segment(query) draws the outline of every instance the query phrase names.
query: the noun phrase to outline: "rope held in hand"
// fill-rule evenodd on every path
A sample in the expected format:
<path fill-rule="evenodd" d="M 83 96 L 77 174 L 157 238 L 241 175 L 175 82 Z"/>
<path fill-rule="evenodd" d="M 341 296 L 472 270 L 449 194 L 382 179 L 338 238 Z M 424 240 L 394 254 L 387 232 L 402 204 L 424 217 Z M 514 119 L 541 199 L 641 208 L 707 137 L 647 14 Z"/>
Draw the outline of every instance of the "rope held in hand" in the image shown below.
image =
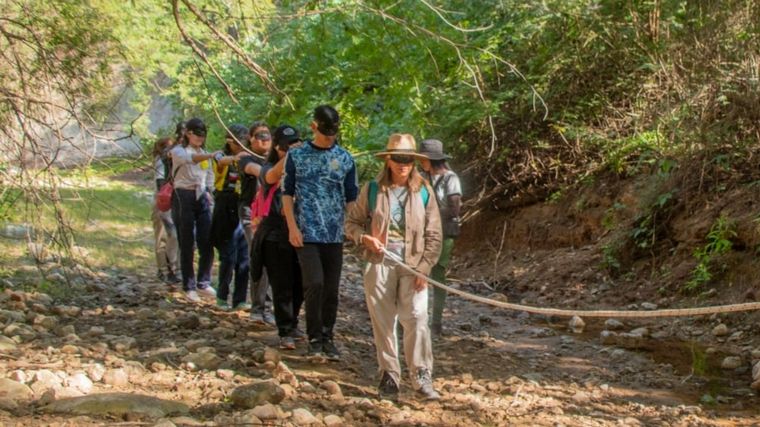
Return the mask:
<path fill-rule="evenodd" d="M 760 302 L 745 303 L 703 307 L 679 309 L 665 309 L 645 311 L 627 310 L 573 310 L 536 307 L 499 301 L 475 295 L 440 283 L 416 271 L 410 267 L 394 254 L 382 248 L 384 255 L 390 260 L 406 271 L 425 279 L 429 283 L 448 292 L 469 300 L 501 308 L 551 316 L 613 318 L 644 318 L 677 317 L 704 315 L 719 313 L 727 313 L 760 310 Z"/>

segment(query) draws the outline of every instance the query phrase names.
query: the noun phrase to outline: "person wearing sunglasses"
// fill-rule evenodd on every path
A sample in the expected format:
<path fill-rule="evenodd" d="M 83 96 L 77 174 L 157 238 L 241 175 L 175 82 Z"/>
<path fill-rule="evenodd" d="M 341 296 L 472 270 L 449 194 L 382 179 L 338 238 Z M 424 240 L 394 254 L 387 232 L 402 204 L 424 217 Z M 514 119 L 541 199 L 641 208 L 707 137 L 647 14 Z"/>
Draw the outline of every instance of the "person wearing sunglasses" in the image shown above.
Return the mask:
<path fill-rule="evenodd" d="M 438 259 L 441 249 L 442 231 L 436 198 L 431 196 L 433 190 L 415 168 L 415 160 L 425 158 L 416 152 L 415 138 L 408 134 L 392 134 L 389 139 L 385 150 L 375 155 L 386 162 L 377 180 L 363 186 L 356 203 L 349 211 L 345 226 L 347 236 L 362 249 L 361 255 L 367 262 L 363 275 L 366 300 L 371 320 L 379 368 L 381 375 L 378 391 L 381 396 L 393 399 L 398 397 L 401 371 L 398 355 L 397 322 L 403 327 L 404 353 L 412 384 L 417 395 L 426 400 L 436 400 L 440 398 L 432 384 L 433 354 L 428 319 L 428 300 L 427 281 L 404 270 L 385 257 L 384 249 L 421 274 L 427 276 Z"/>
<path fill-rule="evenodd" d="M 264 121 L 255 121 L 249 128 L 247 141 L 250 149 L 254 154 L 242 153 L 238 161 L 241 183 L 241 189 L 238 212 L 248 246 L 250 249 L 253 239 L 253 230 L 251 226 L 251 212 L 250 207 L 257 192 L 260 170 L 272 145 L 270 129 Z M 251 299 L 251 305 L 250 318 L 258 324 L 274 326 L 275 321 L 271 308 L 271 292 L 268 279 L 265 272 L 258 281 L 251 281 L 249 286 Z"/>
<path fill-rule="evenodd" d="M 446 283 L 446 273 L 454 246 L 455 239 L 460 235 L 460 217 L 462 190 L 460 180 L 457 174 L 449 168 L 447 160 L 451 157 L 443 152 L 443 142 L 435 139 L 426 139 L 421 142 L 419 153 L 426 157 L 420 161 L 423 176 L 433 187 L 440 211 L 443 235 L 442 250 L 438 261 L 431 271 L 431 278 L 441 283 Z M 442 315 L 447 294 L 445 290 L 436 287 L 433 291 L 433 303 L 431 327 L 434 336 L 440 336 L 442 332 Z"/>
<path fill-rule="evenodd" d="M 270 199 L 269 211 L 258 226 L 252 245 L 251 259 L 253 263 L 251 267 L 252 279 L 256 282 L 266 270 L 272 288 L 274 312 L 281 350 L 295 350 L 295 341 L 304 339 L 305 335 L 298 327 L 298 317 L 303 301 L 303 295 L 301 273 L 296 252 L 289 242 L 287 224 L 282 214 L 282 205 L 280 183 L 283 175 L 286 155 L 291 147 L 300 147 L 301 139 L 297 130 L 290 125 L 281 125 L 274 131 L 273 146 L 269 153 L 267 161 L 262 167 L 259 179 L 264 197 Z"/>
<path fill-rule="evenodd" d="M 180 142 L 171 151 L 174 191 L 172 197 L 172 216 L 178 232 L 180 262 L 183 289 L 188 300 L 192 302 L 199 302 L 201 296 L 213 299 L 217 295 L 211 284 L 211 272 L 213 260 L 213 250 L 210 237 L 211 225 L 211 195 L 209 191 L 213 188 L 214 176 L 210 163 L 211 158 L 222 156 L 221 151 L 209 153 L 204 148 L 207 131 L 205 123 L 200 118 L 193 118 L 187 121 Z M 195 246 L 199 254 L 197 277 L 194 268 Z"/>

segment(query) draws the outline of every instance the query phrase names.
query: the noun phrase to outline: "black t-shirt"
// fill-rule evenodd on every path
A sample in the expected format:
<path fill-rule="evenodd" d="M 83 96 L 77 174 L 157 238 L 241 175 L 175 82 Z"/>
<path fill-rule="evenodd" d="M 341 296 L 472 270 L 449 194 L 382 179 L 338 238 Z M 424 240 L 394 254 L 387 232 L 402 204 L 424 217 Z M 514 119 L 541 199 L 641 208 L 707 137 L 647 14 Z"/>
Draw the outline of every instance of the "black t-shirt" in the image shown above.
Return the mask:
<path fill-rule="evenodd" d="M 244 171 L 247 165 L 253 163 L 260 165 L 265 161 L 254 156 L 245 156 L 238 161 L 239 172 L 241 185 L 241 192 L 239 198 L 239 207 L 243 210 L 247 210 L 247 217 L 250 220 L 250 206 L 255 196 L 258 186 L 258 178 L 254 175 L 246 174 Z M 241 212 L 241 217 L 246 215 L 244 212 Z"/>

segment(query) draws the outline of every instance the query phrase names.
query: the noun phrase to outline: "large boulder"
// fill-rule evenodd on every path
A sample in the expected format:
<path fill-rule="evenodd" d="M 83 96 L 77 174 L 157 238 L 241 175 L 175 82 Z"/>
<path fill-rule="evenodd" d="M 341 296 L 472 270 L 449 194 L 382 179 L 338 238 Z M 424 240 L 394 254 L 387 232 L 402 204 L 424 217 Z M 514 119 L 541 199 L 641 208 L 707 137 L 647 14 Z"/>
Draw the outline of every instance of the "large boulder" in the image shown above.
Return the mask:
<path fill-rule="evenodd" d="M 126 393 L 109 393 L 105 394 L 96 394 L 58 400 L 42 408 L 44 412 L 76 415 L 99 416 L 134 417 L 163 418 L 168 415 L 181 414 L 181 415 L 189 413 L 189 407 L 183 403 L 165 400 L 150 396 Z"/>

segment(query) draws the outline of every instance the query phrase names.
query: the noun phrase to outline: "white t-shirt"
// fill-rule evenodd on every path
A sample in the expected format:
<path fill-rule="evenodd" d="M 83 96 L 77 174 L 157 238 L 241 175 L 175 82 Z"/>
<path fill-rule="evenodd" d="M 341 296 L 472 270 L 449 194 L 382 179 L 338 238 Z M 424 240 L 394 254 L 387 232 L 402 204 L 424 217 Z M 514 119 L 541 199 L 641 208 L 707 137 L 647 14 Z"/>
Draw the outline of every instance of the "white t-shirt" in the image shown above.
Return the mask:
<path fill-rule="evenodd" d="M 189 146 L 185 147 L 178 145 L 171 149 L 173 182 L 175 189 L 195 190 L 197 199 L 208 189 L 213 188 L 214 178 L 212 164 L 210 160 L 205 160 L 197 164 L 192 161 L 192 155 L 205 153 L 204 149 L 195 149 Z"/>

